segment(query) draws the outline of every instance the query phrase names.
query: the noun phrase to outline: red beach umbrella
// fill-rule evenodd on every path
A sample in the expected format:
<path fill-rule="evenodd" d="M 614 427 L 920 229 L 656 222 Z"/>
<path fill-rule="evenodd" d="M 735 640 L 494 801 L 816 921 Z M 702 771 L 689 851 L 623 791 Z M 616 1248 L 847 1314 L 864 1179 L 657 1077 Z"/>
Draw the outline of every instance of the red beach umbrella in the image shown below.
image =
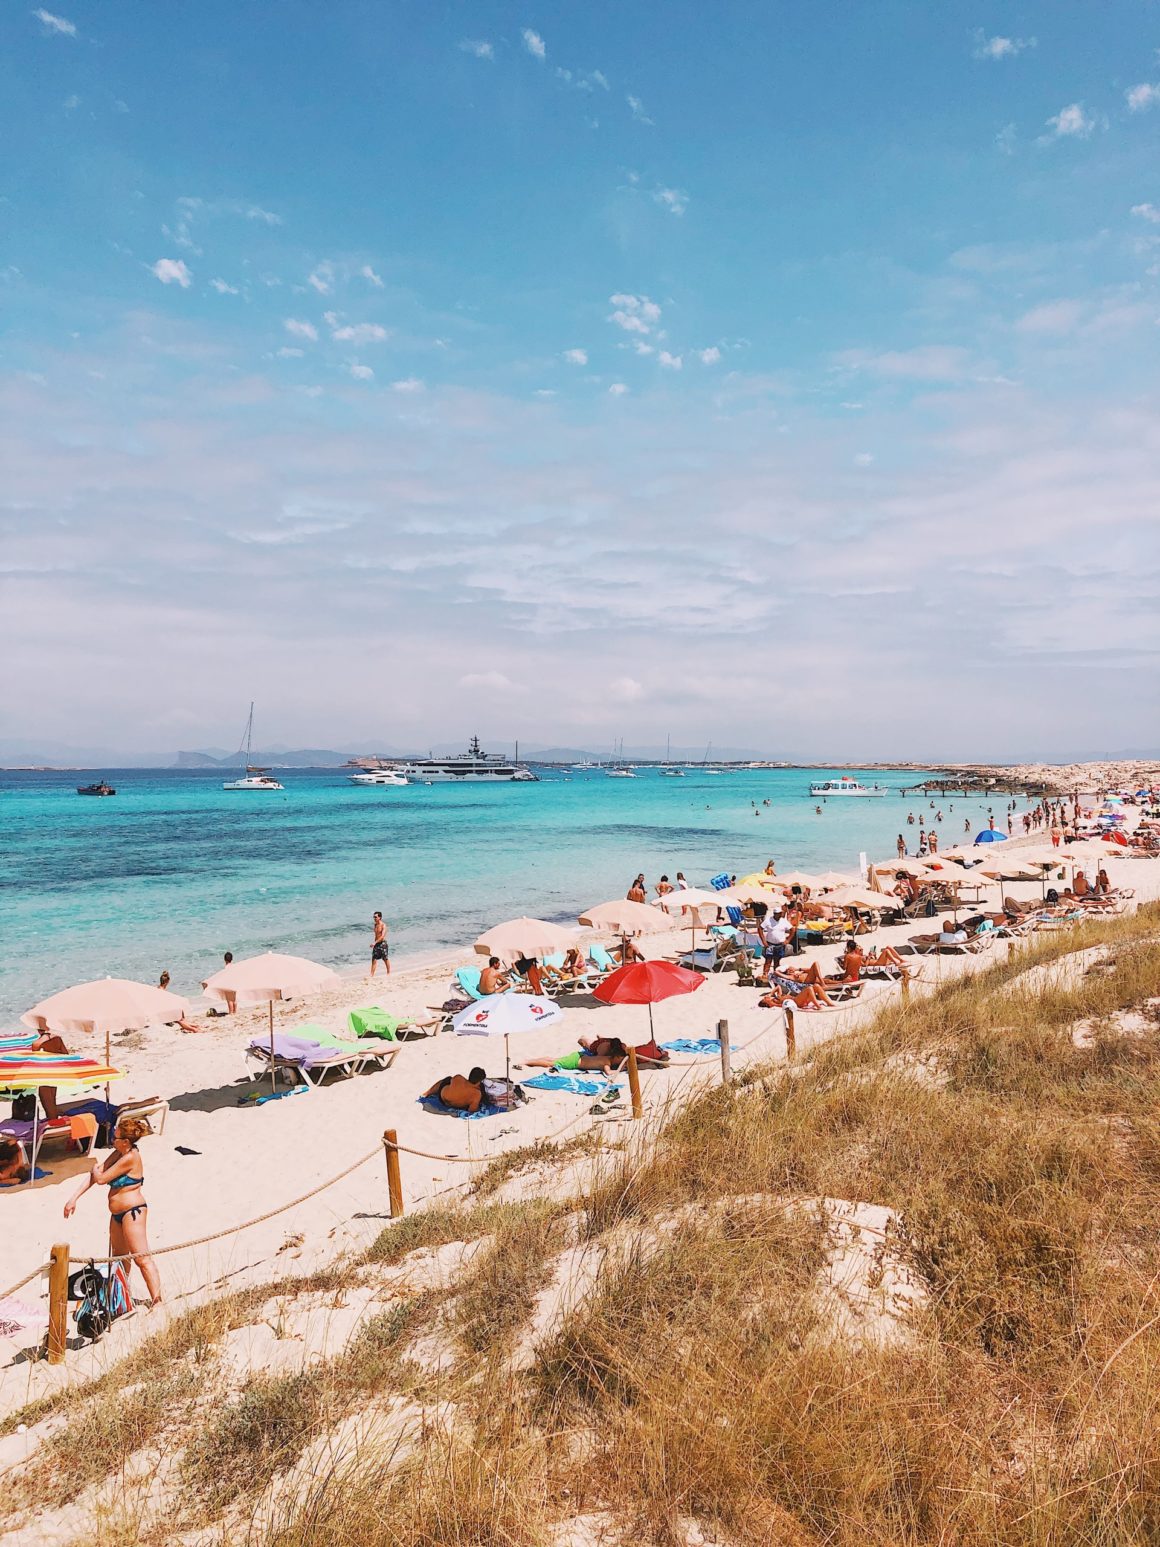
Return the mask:
<path fill-rule="evenodd" d="M 703 986 L 704 978 L 699 974 L 670 963 L 659 961 L 627 964 L 613 972 L 593 990 L 594 996 L 610 1004 L 645 1004 L 649 1005 L 650 1037 L 653 1038 L 652 1005 L 670 997 L 692 993 Z"/>

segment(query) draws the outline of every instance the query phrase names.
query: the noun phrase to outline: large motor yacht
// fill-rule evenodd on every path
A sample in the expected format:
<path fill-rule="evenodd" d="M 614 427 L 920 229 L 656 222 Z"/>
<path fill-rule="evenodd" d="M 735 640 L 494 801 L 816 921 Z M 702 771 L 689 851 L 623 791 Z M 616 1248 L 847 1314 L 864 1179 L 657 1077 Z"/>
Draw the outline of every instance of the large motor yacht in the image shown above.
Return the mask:
<path fill-rule="evenodd" d="M 414 759 L 402 765 L 401 770 L 409 783 L 535 782 L 538 776 L 518 761 L 518 747 L 516 759 L 510 762 L 496 755 L 484 753 L 476 736 L 472 736 L 467 753 L 441 758 Z"/>

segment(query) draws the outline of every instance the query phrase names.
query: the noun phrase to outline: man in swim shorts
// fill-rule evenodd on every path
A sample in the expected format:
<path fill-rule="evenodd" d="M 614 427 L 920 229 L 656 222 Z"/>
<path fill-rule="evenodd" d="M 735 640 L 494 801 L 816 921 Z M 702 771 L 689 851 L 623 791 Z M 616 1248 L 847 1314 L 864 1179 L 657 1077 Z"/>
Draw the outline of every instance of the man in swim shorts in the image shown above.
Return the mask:
<path fill-rule="evenodd" d="M 376 910 L 373 915 L 373 939 L 370 972 L 370 977 L 374 977 L 378 963 L 383 962 L 386 975 L 390 975 L 391 969 L 389 953 L 388 931 L 380 911 Z"/>

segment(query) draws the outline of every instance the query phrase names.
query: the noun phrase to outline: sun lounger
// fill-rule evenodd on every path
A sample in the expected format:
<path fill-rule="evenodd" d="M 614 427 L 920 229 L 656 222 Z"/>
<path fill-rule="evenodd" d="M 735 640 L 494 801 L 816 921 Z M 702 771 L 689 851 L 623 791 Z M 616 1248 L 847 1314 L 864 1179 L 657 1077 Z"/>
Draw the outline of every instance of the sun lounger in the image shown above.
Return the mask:
<path fill-rule="evenodd" d="M 358 1041 L 344 1041 L 318 1027 L 307 1026 L 292 1033 L 275 1033 L 272 1059 L 270 1038 L 255 1038 L 251 1042 L 246 1054 L 278 1071 L 297 1073 L 310 1087 L 319 1085 L 329 1070 L 338 1070 L 347 1075 L 359 1074 L 368 1066 L 389 1067 L 397 1055 L 398 1048 L 369 1038 Z"/>
<path fill-rule="evenodd" d="M 472 967 L 459 968 L 455 973 L 455 984 L 470 1000 L 479 1000 L 485 997 L 480 991 L 480 986 L 481 969 Z"/>

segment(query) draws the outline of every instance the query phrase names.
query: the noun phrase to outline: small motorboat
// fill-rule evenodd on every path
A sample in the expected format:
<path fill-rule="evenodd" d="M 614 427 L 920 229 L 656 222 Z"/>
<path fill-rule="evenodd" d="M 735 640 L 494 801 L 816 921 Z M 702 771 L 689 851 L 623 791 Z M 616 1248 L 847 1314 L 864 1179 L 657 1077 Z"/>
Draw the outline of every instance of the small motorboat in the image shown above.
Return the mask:
<path fill-rule="evenodd" d="M 77 795 L 89 796 L 108 797 L 116 795 L 116 789 L 103 780 L 84 786 L 77 786 Z"/>

